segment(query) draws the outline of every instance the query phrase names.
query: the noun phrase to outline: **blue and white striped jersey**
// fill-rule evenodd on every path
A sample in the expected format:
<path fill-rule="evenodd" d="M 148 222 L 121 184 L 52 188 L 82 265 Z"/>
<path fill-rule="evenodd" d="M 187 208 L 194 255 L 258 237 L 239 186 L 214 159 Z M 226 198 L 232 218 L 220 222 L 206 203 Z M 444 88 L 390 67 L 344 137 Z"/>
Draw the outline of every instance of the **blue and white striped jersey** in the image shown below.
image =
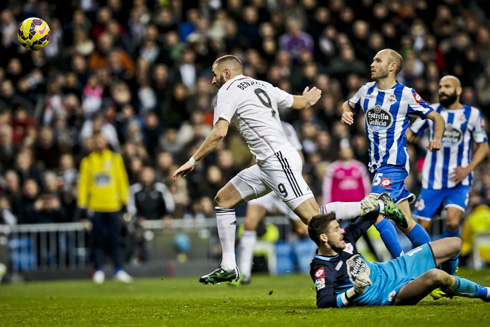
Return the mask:
<path fill-rule="evenodd" d="M 359 110 L 363 110 L 365 114 L 365 121 L 366 131 L 369 142 L 369 149 L 370 159 L 369 168 L 371 172 L 374 172 L 382 166 L 388 165 L 401 166 L 409 173 L 409 163 L 407 151 L 407 141 L 405 133 L 410 121 L 408 115 L 416 115 L 425 119 L 428 114 L 433 111 L 413 89 L 398 83 L 389 90 L 381 90 L 377 88 L 375 82 L 371 82 L 363 85 L 358 91 L 355 96 L 348 101 L 349 104 L 358 114 Z"/>
<path fill-rule="evenodd" d="M 423 168 L 423 176 L 422 178 L 423 188 L 435 190 L 455 187 L 457 185 L 450 180 L 450 176 L 457 166 L 465 167 L 471 162 L 472 154 L 472 142 L 479 143 L 483 143 L 488 141 L 484 126 L 484 120 L 480 111 L 473 107 L 465 105 L 461 109 L 453 110 L 445 109 L 441 104 L 433 104 L 432 107 L 443 117 L 446 122 L 446 129 L 442 141 L 443 148 L 437 152 L 427 152 Z M 434 133 L 434 125 L 432 121 L 417 119 L 410 128 L 412 132 L 421 137 L 425 131 L 429 126 L 429 137 L 431 141 Z M 462 180 L 462 185 L 472 185 L 472 173 Z"/>

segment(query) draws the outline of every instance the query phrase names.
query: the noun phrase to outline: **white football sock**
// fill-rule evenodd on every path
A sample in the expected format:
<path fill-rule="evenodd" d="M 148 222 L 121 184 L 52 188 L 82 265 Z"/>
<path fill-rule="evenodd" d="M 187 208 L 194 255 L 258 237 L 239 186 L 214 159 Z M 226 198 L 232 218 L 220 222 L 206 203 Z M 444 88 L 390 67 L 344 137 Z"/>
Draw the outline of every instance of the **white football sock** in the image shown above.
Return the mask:
<path fill-rule="evenodd" d="M 347 220 L 355 218 L 361 215 L 361 202 L 333 202 L 320 206 L 320 213 L 325 214 L 335 212 L 336 218 L 338 220 Z"/>
<path fill-rule="evenodd" d="M 234 209 L 228 209 L 217 207 L 215 209 L 216 213 L 218 233 L 222 249 L 222 258 L 221 267 L 226 270 L 230 270 L 236 268 L 235 251 L 235 244 L 236 222 L 236 217 Z"/>
<path fill-rule="evenodd" d="M 239 251 L 240 249 L 239 256 L 239 267 L 241 274 L 247 278 L 251 277 L 252 264 L 253 258 L 253 253 L 256 242 L 256 231 L 244 231 L 241 238 L 240 242 Z"/>

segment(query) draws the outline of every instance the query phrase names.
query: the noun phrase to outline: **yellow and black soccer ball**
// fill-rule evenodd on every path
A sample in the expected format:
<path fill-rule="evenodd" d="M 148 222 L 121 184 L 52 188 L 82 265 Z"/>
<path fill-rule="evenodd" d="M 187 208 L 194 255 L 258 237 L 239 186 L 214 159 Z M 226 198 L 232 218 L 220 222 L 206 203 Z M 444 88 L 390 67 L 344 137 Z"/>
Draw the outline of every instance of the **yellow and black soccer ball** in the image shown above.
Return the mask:
<path fill-rule="evenodd" d="M 50 29 L 47 23 L 43 20 L 35 17 L 31 17 L 24 20 L 19 26 L 17 34 L 20 44 L 28 50 L 39 50 L 45 47 L 50 41 Z"/>

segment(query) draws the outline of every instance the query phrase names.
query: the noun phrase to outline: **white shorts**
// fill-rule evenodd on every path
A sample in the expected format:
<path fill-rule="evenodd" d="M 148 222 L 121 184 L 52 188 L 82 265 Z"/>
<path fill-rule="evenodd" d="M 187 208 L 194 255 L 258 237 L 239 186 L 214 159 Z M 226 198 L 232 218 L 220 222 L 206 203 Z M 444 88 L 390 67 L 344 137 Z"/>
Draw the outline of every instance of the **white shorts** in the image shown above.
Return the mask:
<path fill-rule="evenodd" d="M 243 199 L 247 201 L 258 198 L 272 191 L 292 210 L 296 209 L 299 205 L 309 198 L 314 197 L 306 182 L 302 176 L 302 162 L 297 150 L 291 147 L 287 147 L 257 164 L 243 170 L 234 177 L 231 182 L 238 191 Z"/>
<path fill-rule="evenodd" d="M 292 220 L 300 220 L 300 218 L 280 199 L 274 192 L 270 192 L 262 197 L 248 201 L 248 204 L 254 204 L 263 207 L 268 212 L 278 211 L 284 215 L 288 218 Z"/>

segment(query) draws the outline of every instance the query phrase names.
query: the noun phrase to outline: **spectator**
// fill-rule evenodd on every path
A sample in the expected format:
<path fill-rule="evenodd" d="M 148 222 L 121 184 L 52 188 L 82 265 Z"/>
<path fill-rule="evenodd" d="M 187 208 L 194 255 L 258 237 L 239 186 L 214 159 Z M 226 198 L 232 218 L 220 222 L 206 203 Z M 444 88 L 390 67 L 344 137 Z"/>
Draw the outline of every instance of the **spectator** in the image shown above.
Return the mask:
<path fill-rule="evenodd" d="M 5 171 L 13 168 L 16 154 L 18 153 L 19 149 L 18 145 L 14 144 L 12 138 L 12 129 L 8 124 L 0 125 L 0 162 L 2 170 Z"/>
<path fill-rule="evenodd" d="M 20 183 L 23 184 L 29 179 L 33 179 L 37 183 L 39 187 L 42 185 L 42 174 L 40 170 L 35 166 L 34 158 L 31 149 L 24 149 L 16 156 L 15 169 L 16 173 L 18 174 Z"/>
<path fill-rule="evenodd" d="M 116 130 L 115 130 L 114 126 L 106 122 L 103 113 L 98 113 L 91 119 L 93 120 L 88 120 L 84 123 L 80 133 L 80 136 L 82 140 L 89 136 L 97 133 L 101 133 L 108 142 L 113 149 L 117 150 L 121 147 L 118 139 Z"/>
<path fill-rule="evenodd" d="M 340 141 L 340 150 L 339 157 L 341 158 L 328 166 L 323 183 L 323 203 L 329 203 L 337 201 L 344 202 L 356 202 L 361 200 L 370 193 L 370 177 L 365 164 L 354 159 L 354 153 L 347 138 Z"/>
<path fill-rule="evenodd" d="M 8 198 L 3 195 L 0 195 L 0 224 L 9 225 L 13 225 L 17 224 L 17 219 L 15 215 L 14 215 L 9 201 Z M 1 278 L 0 281 L 1 283 Z"/>
<path fill-rule="evenodd" d="M 53 131 L 50 127 L 45 126 L 40 129 L 39 136 L 34 148 L 36 159 L 41 165 L 43 169 L 54 169 L 58 167 L 61 154 L 59 147 L 54 138 Z"/>
<path fill-rule="evenodd" d="M 173 213 L 175 205 L 172 195 L 166 186 L 162 183 L 156 181 L 154 169 L 148 166 L 142 168 L 138 183 L 134 184 L 130 187 L 130 194 L 128 206 L 128 211 L 134 219 L 137 230 L 143 230 L 145 220 L 167 220 L 173 217 Z M 145 262 L 148 258 L 148 251 L 146 247 L 144 238 L 140 234 L 136 240 L 138 255 L 141 261 Z"/>
<path fill-rule="evenodd" d="M 5 183 L 2 190 L 1 194 L 6 197 L 10 204 L 14 206 L 19 200 L 22 194 L 21 185 L 19 181 L 19 177 L 15 171 L 11 170 L 7 170 L 5 173 Z"/>
<path fill-rule="evenodd" d="M 65 222 L 65 216 L 64 211 L 61 205 L 60 201 L 56 195 L 51 193 L 46 193 L 39 196 L 34 203 L 34 223 L 58 223 Z"/>
<path fill-rule="evenodd" d="M 39 194 L 39 185 L 35 180 L 31 179 L 27 179 L 23 184 L 23 193 L 20 199 L 17 203 L 15 212 L 17 216 L 17 220 L 18 224 L 31 224 L 36 223 L 36 214 L 34 206 L 35 203 Z"/>

